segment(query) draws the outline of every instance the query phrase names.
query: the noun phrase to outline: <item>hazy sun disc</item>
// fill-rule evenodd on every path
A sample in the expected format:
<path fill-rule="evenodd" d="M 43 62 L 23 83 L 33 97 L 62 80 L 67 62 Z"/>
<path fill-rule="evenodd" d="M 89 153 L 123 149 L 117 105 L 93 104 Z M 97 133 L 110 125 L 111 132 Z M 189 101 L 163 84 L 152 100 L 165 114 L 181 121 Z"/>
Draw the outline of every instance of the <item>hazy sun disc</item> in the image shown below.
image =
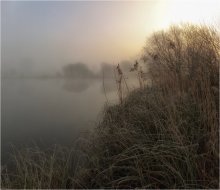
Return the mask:
<path fill-rule="evenodd" d="M 220 25 L 220 1 L 218 0 L 167 0 L 165 1 L 161 1 L 159 5 L 157 10 L 158 12 L 158 22 L 160 22 L 160 24 L 158 23 L 159 27 L 165 28 L 169 26 L 171 24 L 187 22 L 199 24 L 213 24 L 215 25 L 219 23 Z"/>

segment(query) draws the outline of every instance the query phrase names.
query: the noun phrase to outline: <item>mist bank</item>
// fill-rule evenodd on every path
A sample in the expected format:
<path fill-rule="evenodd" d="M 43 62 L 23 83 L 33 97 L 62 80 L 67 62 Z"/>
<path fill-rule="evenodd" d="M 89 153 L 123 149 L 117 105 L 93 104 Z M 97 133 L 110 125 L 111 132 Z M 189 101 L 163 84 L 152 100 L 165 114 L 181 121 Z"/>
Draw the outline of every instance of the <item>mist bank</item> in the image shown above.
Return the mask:
<path fill-rule="evenodd" d="M 90 79 L 109 78 L 113 79 L 114 77 L 114 72 L 116 65 L 104 62 L 105 63 L 101 63 L 98 69 L 91 69 L 88 64 L 81 62 L 77 62 L 75 63 L 70 63 L 66 64 L 63 66 L 57 71 L 52 71 L 38 72 L 30 71 L 22 69 L 2 69 L 2 78 L 14 78 L 18 79 L 29 78 L 43 79 L 52 78 L 57 78 L 78 79 Z M 134 75 L 133 73 L 129 72 L 129 71 L 132 66 L 134 62 L 135 61 L 131 61 L 125 60 L 118 63 L 121 66 L 122 70 L 126 72 L 128 77 L 133 77 Z"/>

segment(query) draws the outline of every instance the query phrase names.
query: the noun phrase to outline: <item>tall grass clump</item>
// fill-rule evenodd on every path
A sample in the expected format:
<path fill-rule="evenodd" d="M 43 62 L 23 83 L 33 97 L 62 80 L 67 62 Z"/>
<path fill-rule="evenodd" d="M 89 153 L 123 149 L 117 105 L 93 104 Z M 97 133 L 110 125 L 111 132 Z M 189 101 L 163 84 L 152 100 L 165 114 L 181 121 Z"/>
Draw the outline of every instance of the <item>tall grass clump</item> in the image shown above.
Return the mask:
<path fill-rule="evenodd" d="M 87 148 L 88 152 L 89 158 L 83 168 L 77 172 L 75 187 L 80 188 L 219 188 L 219 89 L 219 77 L 220 41 L 219 34 L 212 28 L 205 26 L 200 26 L 187 24 L 174 26 L 165 31 L 160 31 L 152 35 L 148 40 L 144 49 L 142 58 L 148 68 L 148 74 L 151 80 L 147 87 L 138 89 L 132 92 L 118 105 L 109 106 L 104 110 L 103 117 L 95 131 L 94 136 Z"/>
<path fill-rule="evenodd" d="M 41 148 L 35 144 L 33 146 L 29 147 L 18 148 L 12 145 L 12 150 L 13 152 L 8 160 L 6 165 L 1 165 L 1 188 L 6 189 L 66 189 L 73 188 L 74 181 L 74 177 L 79 166 L 83 161 L 84 156 L 83 156 L 81 151 L 77 148 L 81 147 L 76 145 L 71 147 L 66 147 L 58 145 L 54 145 L 46 149 Z"/>
<path fill-rule="evenodd" d="M 144 74 L 136 61 L 131 71 L 137 72 L 140 87 L 125 96 L 122 88 L 123 72 L 118 64 L 117 70 L 118 74 L 117 81 L 119 97 L 119 104 L 105 107 L 102 117 L 93 133 L 87 140 L 80 144 L 81 157 L 74 157 L 79 154 L 65 149 L 56 149 L 47 153 L 36 150 L 16 153 L 14 169 L 9 171 L 4 169 L 1 176 L 1 183 L 4 188 L 86 188 L 94 189 L 101 188 L 190 188 L 219 188 L 219 72 L 220 50 L 220 38 L 215 29 L 205 26 L 186 24 L 173 26 L 167 30 L 156 32 L 148 39 L 144 48 L 142 57 L 147 69 L 148 81 L 144 80 Z"/>

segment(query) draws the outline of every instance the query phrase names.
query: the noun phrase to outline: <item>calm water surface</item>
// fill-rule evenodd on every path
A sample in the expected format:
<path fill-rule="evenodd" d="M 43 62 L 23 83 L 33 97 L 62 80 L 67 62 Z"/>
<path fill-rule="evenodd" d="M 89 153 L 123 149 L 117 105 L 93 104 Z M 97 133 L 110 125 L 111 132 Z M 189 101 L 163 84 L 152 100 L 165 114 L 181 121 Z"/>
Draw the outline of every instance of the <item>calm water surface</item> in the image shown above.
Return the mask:
<path fill-rule="evenodd" d="M 55 143 L 64 145 L 72 142 L 84 132 L 93 128 L 106 102 L 106 98 L 103 92 L 103 82 L 100 80 L 77 80 L 55 79 L 2 79 L 2 113 L 1 117 L 2 157 L 2 161 L 6 160 L 10 149 L 10 143 L 14 144 L 18 146 L 27 145 L 32 142 L 42 142 L 48 146 Z M 113 103 L 117 102 L 116 85 L 114 81 L 110 80 L 105 81 L 105 89 L 108 100 Z"/>

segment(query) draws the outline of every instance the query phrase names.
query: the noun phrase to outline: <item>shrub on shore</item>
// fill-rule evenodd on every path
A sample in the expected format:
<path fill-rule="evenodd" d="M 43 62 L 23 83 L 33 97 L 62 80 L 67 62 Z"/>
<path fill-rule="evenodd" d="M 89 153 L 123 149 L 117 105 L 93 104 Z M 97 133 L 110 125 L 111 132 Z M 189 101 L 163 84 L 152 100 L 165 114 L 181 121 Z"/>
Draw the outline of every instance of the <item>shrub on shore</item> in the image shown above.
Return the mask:
<path fill-rule="evenodd" d="M 90 155 L 86 167 L 78 173 L 77 183 L 76 187 L 83 188 L 219 188 L 219 182 L 219 72 L 220 50 L 220 41 L 219 34 L 213 29 L 205 26 L 185 25 L 173 26 L 169 30 L 156 33 L 149 39 L 143 53 L 143 59 L 146 63 L 148 67 L 148 73 L 151 85 L 143 89 L 135 90 L 119 104 L 106 108 L 103 118 L 95 132 L 96 136 L 88 150 Z"/>
<path fill-rule="evenodd" d="M 149 85 L 133 91 L 117 105 L 107 106 L 103 112 L 103 117 L 89 139 L 80 148 L 85 154 L 83 163 L 79 164 L 74 170 L 74 174 L 69 173 L 71 165 L 64 160 L 68 172 L 64 175 L 56 175 L 61 177 L 63 182 L 46 188 L 145 188 L 219 188 L 219 79 L 220 43 L 219 35 L 214 29 L 204 26 L 182 25 L 172 27 L 168 30 L 156 33 L 149 39 L 143 52 L 142 58 L 148 67 Z M 4 187 L 15 188 L 24 188 L 25 177 L 16 170 L 13 175 L 2 175 L 2 183 Z M 43 183 L 47 179 L 40 175 L 39 186 L 32 186 L 38 188 L 44 188 Z M 55 171 L 61 172 L 64 167 L 57 161 Z M 35 162 L 31 162 L 31 167 L 27 170 L 36 171 Z M 23 162 L 22 158 L 17 165 Z M 70 183 L 66 183 L 69 178 Z"/>

